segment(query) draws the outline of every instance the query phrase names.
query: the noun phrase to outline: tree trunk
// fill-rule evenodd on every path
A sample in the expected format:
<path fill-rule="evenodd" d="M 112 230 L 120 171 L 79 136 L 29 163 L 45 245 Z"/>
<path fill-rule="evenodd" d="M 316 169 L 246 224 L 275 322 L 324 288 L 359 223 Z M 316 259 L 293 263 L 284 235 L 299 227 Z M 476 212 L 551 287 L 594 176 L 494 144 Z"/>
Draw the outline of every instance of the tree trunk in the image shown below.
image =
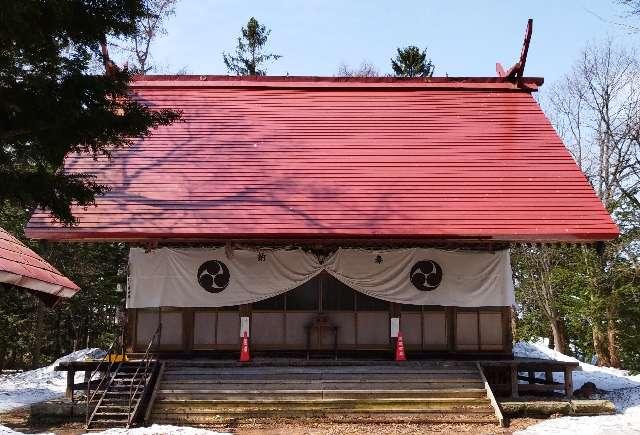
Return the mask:
<path fill-rule="evenodd" d="M 4 370 L 6 367 L 7 359 L 7 355 L 6 350 L 7 346 L 4 342 L 0 348 L 0 371 Z"/>
<path fill-rule="evenodd" d="M 609 366 L 610 362 L 608 344 L 607 336 L 598 323 L 594 323 L 592 330 L 592 334 L 594 349 L 597 359 L 597 366 Z"/>
<path fill-rule="evenodd" d="M 44 303 L 37 297 L 36 314 L 36 321 L 33 344 L 32 347 L 32 357 L 31 368 L 34 369 L 39 367 L 41 352 L 42 345 L 43 341 L 44 317 Z"/>
<path fill-rule="evenodd" d="M 621 364 L 619 347 L 617 338 L 618 336 L 618 326 L 617 324 L 618 312 L 615 301 L 611 301 L 607 309 L 607 330 L 609 361 L 609 367 L 621 368 Z"/>
<path fill-rule="evenodd" d="M 554 350 L 564 354 L 568 354 L 568 348 L 566 336 L 564 323 L 561 318 L 556 318 L 551 320 L 550 324 L 551 324 L 552 333 L 554 346 Z"/>

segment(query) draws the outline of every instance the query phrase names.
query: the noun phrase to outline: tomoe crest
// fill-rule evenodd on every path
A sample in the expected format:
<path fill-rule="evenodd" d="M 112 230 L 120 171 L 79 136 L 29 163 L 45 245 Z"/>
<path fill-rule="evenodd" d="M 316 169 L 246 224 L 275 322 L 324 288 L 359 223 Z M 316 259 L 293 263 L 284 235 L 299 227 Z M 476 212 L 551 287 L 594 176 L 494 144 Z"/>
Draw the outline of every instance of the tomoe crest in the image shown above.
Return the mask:
<path fill-rule="evenodd" d="M 217 293 L 223 291 L 228 286 L 230 279 L 230 273 L 228 267 L 222 262 L 218 260 L 211 260 L 202 264 L 197 271 L 197 276 L 198 282 L 203 289 L 211 293 Z"/>
<path fill-rule="evenodd" d="M 410 281 L 419 291 L 433 291 L 439 286 L 442 280 L 443 274 L 441 266 L 433 260 L 424 260 L 416 263 L 412 268 L 410 272 Z"/>

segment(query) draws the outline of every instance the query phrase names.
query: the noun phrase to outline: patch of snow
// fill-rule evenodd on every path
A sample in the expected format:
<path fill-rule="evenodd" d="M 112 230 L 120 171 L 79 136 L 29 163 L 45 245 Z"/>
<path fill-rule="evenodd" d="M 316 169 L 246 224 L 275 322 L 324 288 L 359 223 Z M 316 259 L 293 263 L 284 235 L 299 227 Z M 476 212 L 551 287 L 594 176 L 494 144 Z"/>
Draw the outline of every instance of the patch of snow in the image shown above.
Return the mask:
<path fill-rule="evenodd" d="M 0 435 L 24 435 L 23 433 L 15 431 L 8 427 L 1 425 L 0 426 Z M 55 435 L 52 433 L 41 433 L 39 434 L 34 434 L 37 435 Z"/>
<path fill-rule="evenodd" d="M 577 434 L 585 435 L 626 434 L 640 434 L 640 375 L 631 376 L 628 371 L 605 367 L 600 367 L 581 362 L 573 358 L 550 349 L 541 343 L 532 343 L 519 342 L 514 347 L 514 356 L 519 357 L 549 359 L 579 362 L 579 366 L 573 375 L 574 388 L 579 388 L 586 382 L 593 382 L 597 388 L 608 391 L 603 398 L 610 400 L 615 404 L 618 414 L 607 416 L 579 417 L 564 417 L 546 420 L 517 433 L 523 435 L 540 435 L 553 433 L 559 435 Z"/>
<path fill-rule="evenodd" d="M 553 360 L 573 362 L 579 362 L 577 359 L 563 354 L 548 347 L 542 342 L 533 343 L 520 341 L 513 345 L 513 352 L 515 357 L 528 358 L 535 358 Z"/>
<path fill-rule="evenodd" d="M 60 358 L 50 365 L 37 369 L 4 376 L 0 380 L 0 412 L 5 412 L 32 404 L 57 398 L 63 396 L 66 389 L 66 372 L 54 371 L 54 367 L 62 362 L 83 360 L 87 358 L 101 358 L 105 352 L 96 348 L 90 348 L 77 351 Z M 84 372 L 76 373 L 75 383 L 83 382 Z"/>
<path fill-rule="evenodd" d="M 601 367 L 579 361 L 575 358 L 563 354 L 547 347 L 540 343 L 519 342 L 514 345 L 513 350 L 515 357 L 546 359 L 579 363 L 579 367 L 573 372 L 573 380 L 574 388 L 579 388 L 586 382 L 593 382 L 599 388 L 607 391 L 627 388 L 640 387 L 640 375 L 630 376 L 628 371 L 614 368 L 605 367 Z M 558 381 L 562 381 L 562 374 L 554 374 L 554 379 Z"/>
<path fill-rule="evenodd" d="M 190 435 L 232 435 L 229 433 L 223 433 L 201 428 L 186 427 L 182 427 L 167 425 L 151 425 L 153 426 L 127 429 L 121 428 L 116 428 L 110 429 L 100 432 L 92 432 L 84 434 L 86 435 L 129 435 L 163 435 L 167 434 Z M 15 431 L 5 426 L 0 425 L 0 435 L 23 435 L 23 433 Z M 40 433 L 35 435 L 55 435 L 51 433 Z"/>
<path fill-rule="evenodd" d="M 626 413 L 609 416 L 573 417 L 564 417 L 546 420 L 524 430 L 514 433 L 517 435 L 546 435 L 550 434 L 559 435 L 571 435 L 575 434 L 586 435 L 612 435 L 610 434 L 623 435 L 640 434 L 640 417 L 637 415 L 627 415 Z"/>

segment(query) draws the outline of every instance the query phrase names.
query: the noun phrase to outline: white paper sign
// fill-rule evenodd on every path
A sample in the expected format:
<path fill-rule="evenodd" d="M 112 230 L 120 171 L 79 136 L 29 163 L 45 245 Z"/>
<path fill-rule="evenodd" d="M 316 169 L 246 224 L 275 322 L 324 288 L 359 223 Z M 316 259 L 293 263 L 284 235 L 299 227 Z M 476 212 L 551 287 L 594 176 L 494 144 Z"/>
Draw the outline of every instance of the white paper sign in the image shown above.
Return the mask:
<path fill-rule="evenodd" d="M 241 317 L 240 320 L 241 320 L 240 329 L 240 337 L 243 337 L 246 331 L 247 337 L 250 337 L 250 324 L 249 317 Z"/>
<path fill-rule="evenodd" d="M 397 317 L 392 317 L 390 320 L 390 329 L 391 333 L 390 333 L 392 338 L 397 338 L 400 327 L 400 319 Z"/>

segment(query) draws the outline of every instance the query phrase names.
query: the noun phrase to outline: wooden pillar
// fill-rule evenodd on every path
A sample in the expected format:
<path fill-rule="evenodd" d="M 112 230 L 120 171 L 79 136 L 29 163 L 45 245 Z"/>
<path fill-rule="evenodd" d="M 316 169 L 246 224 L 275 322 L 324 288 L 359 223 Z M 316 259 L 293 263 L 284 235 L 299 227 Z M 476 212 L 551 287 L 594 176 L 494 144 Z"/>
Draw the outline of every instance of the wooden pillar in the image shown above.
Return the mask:
<path fill-rule="evenodd" d="M 504 353 L 513 356 L 513 329 L 512 331 L 513 324 L 512 320 L 513 316 L 513 311 L 511 306 L 506 306 L 508 307 L 503 307 L 502 313 L 503 319 L 502 326 L 503 324 L 503 349 Z"/>
<path fill-rule="evenodd" d="M 552 370 L 547 368 L 546 370 L 545 368 L 545 383 L 549 385 L 553 384 L 553 372 Z"/>
<path fill-rule="evenodd" d="M 456 307 L 445 307 L 446 313 L 447 340 L 447 348 L 448 352 L 453 353 L 456 351 Z M 424 318 L 424 311 L 423 313 L 422 313 Z"/>
<path fill-rule="evenodd" d="M 568 400 L 572 400 L 573 388 L 573 382 L 572 377 L 573 367 L 565 366 L 564 369 L 564 379 L 565 395 Z"/>
<path fill-rule="evenodd" d="M 69 399 L 73 399 L 74 392 L 75 376 L 75 370 L 74 370 L 70 368 L 67 372 L 67 382 L 65 394 L 65 397 Z"/>
<path fill-rule="evenodd" d="M 183 350 L 187 353 L 191 354 L 193 350 L 194 332 L 194 322 L 195 308 L 182 308 L 183 330 Z"/>
<path fill-rule="evenodd" d="M 136 335 L 137 331 L 137 309 L 127 309 L 127 314 L 126 329 L 127 333 L 125 339 L 125 348 L 126 352 L 134 352 L 137 339 Z"/>
<path fill-rule="evenodd" d="M 518 385 L 518 372 L 517 363 L 510 365 L 511 383 L 511 397 L 514 398 L 518 398 L 519 396 Z"/>
<path fill-rule="evenodd" d="M 531 384 L 535 384 L 535 379 L 536 381 L 535 375 L 535 371 L 529 370 L 528 373 L 528 383 Z"/>

